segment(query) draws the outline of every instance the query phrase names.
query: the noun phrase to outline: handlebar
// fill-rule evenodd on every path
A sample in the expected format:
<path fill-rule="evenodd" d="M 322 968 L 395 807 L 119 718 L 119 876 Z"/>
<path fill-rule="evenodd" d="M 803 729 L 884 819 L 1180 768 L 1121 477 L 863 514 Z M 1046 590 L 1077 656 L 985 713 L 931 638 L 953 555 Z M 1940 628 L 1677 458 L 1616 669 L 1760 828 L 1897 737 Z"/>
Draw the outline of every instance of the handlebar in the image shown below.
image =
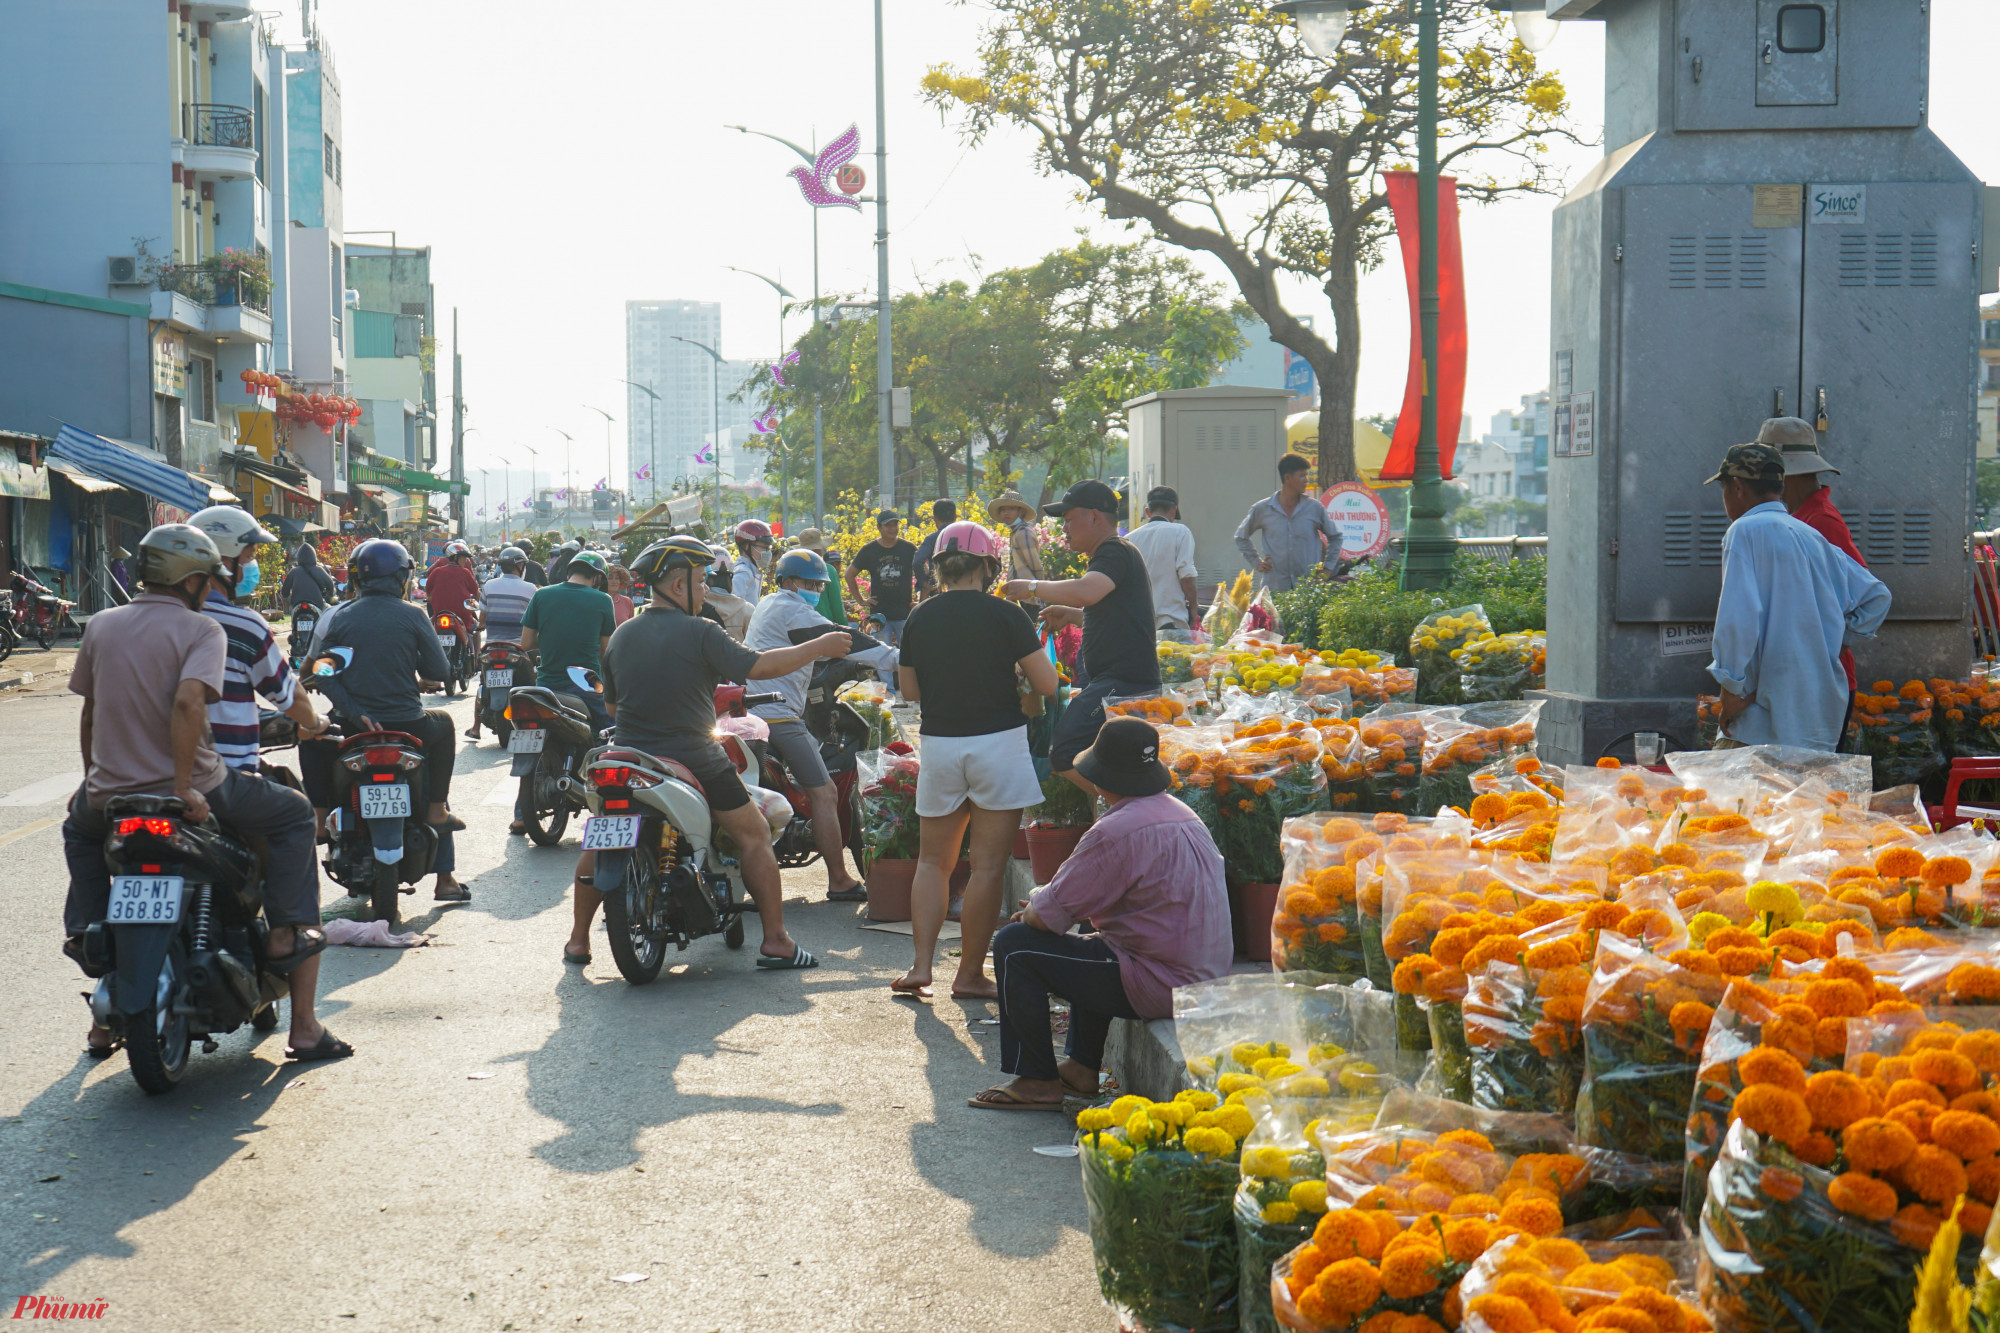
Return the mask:
<path fill-rule="evenodd" d="M 740 702 L 745 708 L 784 702 L 784 695 L 777 693 L 768 693 L 753 695 L 745 695 Z"/>

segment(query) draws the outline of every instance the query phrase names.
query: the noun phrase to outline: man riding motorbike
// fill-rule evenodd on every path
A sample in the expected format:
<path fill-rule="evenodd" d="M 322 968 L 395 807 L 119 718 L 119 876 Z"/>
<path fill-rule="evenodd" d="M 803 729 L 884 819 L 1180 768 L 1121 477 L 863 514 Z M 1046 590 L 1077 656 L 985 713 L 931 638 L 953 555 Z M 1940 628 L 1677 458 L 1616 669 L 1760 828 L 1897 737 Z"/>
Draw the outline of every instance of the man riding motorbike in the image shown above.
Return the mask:
<path fill-rule="evenodd" d="M 836 788 L 820 754 L 820 745 L 801 721 L 812 670 L 810 664 L 770 682 L 770 688 L 785 697 L 782 703 L 757 706 L 753 711 L 769 723 L 770 743 L 811 800 L 813 841 L 827 869 L 829 902 L 865 901 L 866 892 L 846 868 Z M 840 629 L 819 612 L 820 596 L 831 575 L 825 562 L 816 552 L 801 548 L 789 552 L 778 561 L 775 571 L 778 590 L 758 602 L 743 642 L 755 652 L 790 646 L 795 629 L 822 626 L 830 632 Z M 857 660 L 873 667 L 894 669 L 898 661 L 897 650 L 887 645 L 853 654 Z"/>
<path fill-rule="evenodd" d="M 519 643 L 522 635 L 521 622 L 538 587 L 524 576 L 528 557 L 519 547 L 508 546 L 499 553 L 497 563 L 499 573 L 485 583 L 481 591 L 481 606 L 487 641 L 491 643 Z M 473 724 L 464 735 L 476 743 L 481 737 L 480 710 L 475 706 Z"/>
<path fill-rule="evenodd" d="M 424 710 L 420 692 L 439 690 L 449 668 L 426 613 L 404 599 L 414 566 L 408 552 L 396 541 L 378 538 L 362 543 L 349 558 L 349 577 L 360 596 L 335 608 L 321 623 L 310 654 L 314 660 L 337 648 L 349 649 L 350 658 L 338 675 L 342 696 L 336 707 L 337 720 L 369 730 L 388 728 L 415 736 L 424 746 L 429 804 L 425 820 L 439 832 L 439 846 L 433 866 L 437 876 L 434 898 L 441 902 L 469 902 L 470 891 L 454 878 L 455 848 L 449 833 L 466 826 L 448 811 L 447 803 L 455 762 L 455 739 L 451 717 L 443 710 Z M 301 767 L 321 830 L 332 801 L 337 745 L 329 740 L 301 744 Z"/>
<path fill-rule="evenodd" d="M 354 1051 L 318 1022 L 313 1012 L 320 953 L 328 942 L 319 927 L 319 885 L 313 849 L 312 812 L 305 798 L 287 788 L 224 764 L 209 738 L 208 704 L 222 698 L 228 680 L 228 636 L 220 624 L 196 611 L 213 577 L 227 577 L 216 544 L 199 528 L 177 523 L 153 528 L 139 543 L 134 572 L 146 591 L 129 603 L 91 617 L 68 686 L 84 699 L 80 730 L 85 780 L 71 801 L 62 832 L 71 885 L 64 911 L 65 955 L 82 964 L 82 933 L 106 913 L 111 887 L 103 845 L 108 830 L 103 808 L 114 795 L 171 795 L 185 804 L 188 819 L 201 823 L 213 815 L 238 833 L 265 841 L 268 859 L 264 895 L 272 969 L 288 976 L 291 1001 L 289 1058 L 301 1062 L 345 1057 Z M 117 1049 L 108 1030 L 92 1025 L 86 1049 L 93 1058 L 104 1058 Z"/>
<path fill-rule="evenodd" d="M 323 610 L 337 600 L 337 591 L 331 577 L 319 563 L 316 549 L 308 542 L 302 541 L 294 554 L 294 564 L 280 585 L 280 599 L 287 612 L 309 605 Z"/>
<path fill-rule="evenodd" d="M 702 578 L 714 555 L 698 538 L 675 536 L 649 546 L 631 565 L 633 576 L 654 590 L 649 609 L 618 628 L 604 660 L 605 701 L 616 722 L 615 742 L 686 765 L 701 785 L 716 823 L 728 832 L 739 850 L 743 882 L 759 914 L 763 935 L 757 966 L 766 970 L 816 968 L 818 959 L 790 938 L 784 926 L 780 873 L 771 846 L 771 829 L 724 751 L 715 741 L 714 689 L 725 680 L 770 680 L 802 669 L 821 658 L 846 656 L 852 641 L 846 632 L 831 633 L 799 645 L 757 653 L 736 642 L 701 614 L 706 591 Z M 585 852 L 579 860 L 574 893 L 573 932 L 563 952 L 566 963 L 588 963 L 590 927 L 602 898 L 591 881 L 595 853 Z"/>
<path fill-rule="evenodd" d="M 469 547 L 461 540 L 454 540 L 447 545 L 443 558 L 428 571 L 425 589 L 427 604 L 433 618 L 441 614 L 450 614 L 460 627 L 460 637 L 468 653 L 476 655 L 480 646 L 477 631 L 481 589 L 472 571 L 473 558 Z"/>

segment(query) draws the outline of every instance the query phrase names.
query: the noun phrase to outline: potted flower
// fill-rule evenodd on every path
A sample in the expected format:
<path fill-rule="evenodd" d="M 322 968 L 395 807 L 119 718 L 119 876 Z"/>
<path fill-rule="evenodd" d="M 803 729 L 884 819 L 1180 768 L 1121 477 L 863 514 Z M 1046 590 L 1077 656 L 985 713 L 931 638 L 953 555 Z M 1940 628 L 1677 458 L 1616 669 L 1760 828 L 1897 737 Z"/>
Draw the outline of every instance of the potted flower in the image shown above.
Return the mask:
<path fill-rule="evenodd" d="M 1025 833 L 1035 884 L 1048 884 L 1072 852 L 1093 820 L 1090 798 L 1065 777 L 1052 773 L 1042 781 L 1042 800 L 1029 811 L 1030 821 Z"/>
<path fill-rule="evenodd" d="M 260 310 L 267 305 L 271 288 L 269 261 L 265 255 L 250 249 L 225 248 L 203 261 L 202 270 L 210 281 L 217 305 L 247 305 Z"/>
<path fill-rule="evenodd" d="M 909 921 L 911 894 L 920 842 L 920 822 L 914 808 L 919 761 L 908 743 L 897 741 L 880 751 L 866 753 L 858 757 L 862 782 L 859 791 L 860 822 L 867 863 L 864 871 L 870 921 Z"/>

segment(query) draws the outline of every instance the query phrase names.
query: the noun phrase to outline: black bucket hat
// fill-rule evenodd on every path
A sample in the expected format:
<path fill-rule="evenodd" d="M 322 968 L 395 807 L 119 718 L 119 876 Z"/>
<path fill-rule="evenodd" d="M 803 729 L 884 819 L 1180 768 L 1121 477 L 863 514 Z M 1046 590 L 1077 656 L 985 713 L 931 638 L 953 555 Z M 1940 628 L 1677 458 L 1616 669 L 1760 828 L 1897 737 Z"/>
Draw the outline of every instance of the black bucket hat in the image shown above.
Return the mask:
<path fill-rule="evenodd" d="M 1159 741 L 1155 728 L 1139 718 L 1113 718 L 1102 726 L 1092 746 L 1077 756 L 1075 762 L 1076 770 L 1101 790 L 1123 797 L 1144 797 L 1164 792 L 1170 786 L 1170 774 L 1159 758 Z"/>

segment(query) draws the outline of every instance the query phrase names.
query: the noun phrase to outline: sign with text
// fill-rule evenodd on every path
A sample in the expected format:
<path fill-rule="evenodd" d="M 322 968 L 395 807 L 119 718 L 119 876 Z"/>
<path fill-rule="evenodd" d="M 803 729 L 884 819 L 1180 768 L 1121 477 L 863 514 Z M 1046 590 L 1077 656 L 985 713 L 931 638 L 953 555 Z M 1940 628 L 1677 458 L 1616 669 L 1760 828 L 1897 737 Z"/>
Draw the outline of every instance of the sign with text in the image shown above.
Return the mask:
<path fill-rule="evenodd" d="M 1347 482 L 1326 488 L 1320 501 L 1342 536 L 1342 557 L 1350 560 L 1374 556 L 1386 549 L 1390 534 L 1390 522 L 1387 507 L 1373 490 L 1358 482 Z"/>
<path fill-rule="evenodd" d="M 1570 406 L 1570 456 L 1575 457 L 1591 456 L 1594 452 L 1594 392 L 1573 393 Z"/>
<path fill-rule="evenodd" d="M 1811 186 L 1807 204 L 1807 220 L 1809 224 L 1830 225 L 1866 225 L 1866 184 L 1824 184 Z"/>
<path fill-rule="evenodd" d="M 1712 623 L 1662 623 L 1660 627 L 1660 651 L 1662 656 L 1711 655 L 1713 627 Z"/>
<path fill-rule="evenodd" d="M 1291 396 L 1287 406 L 1288 414 L 1314 410 L 1318 407 L 1318 393 L 1315 373 L 1309 361 L 1287 347 L 1284 351 L 1284 386 Z"/>

